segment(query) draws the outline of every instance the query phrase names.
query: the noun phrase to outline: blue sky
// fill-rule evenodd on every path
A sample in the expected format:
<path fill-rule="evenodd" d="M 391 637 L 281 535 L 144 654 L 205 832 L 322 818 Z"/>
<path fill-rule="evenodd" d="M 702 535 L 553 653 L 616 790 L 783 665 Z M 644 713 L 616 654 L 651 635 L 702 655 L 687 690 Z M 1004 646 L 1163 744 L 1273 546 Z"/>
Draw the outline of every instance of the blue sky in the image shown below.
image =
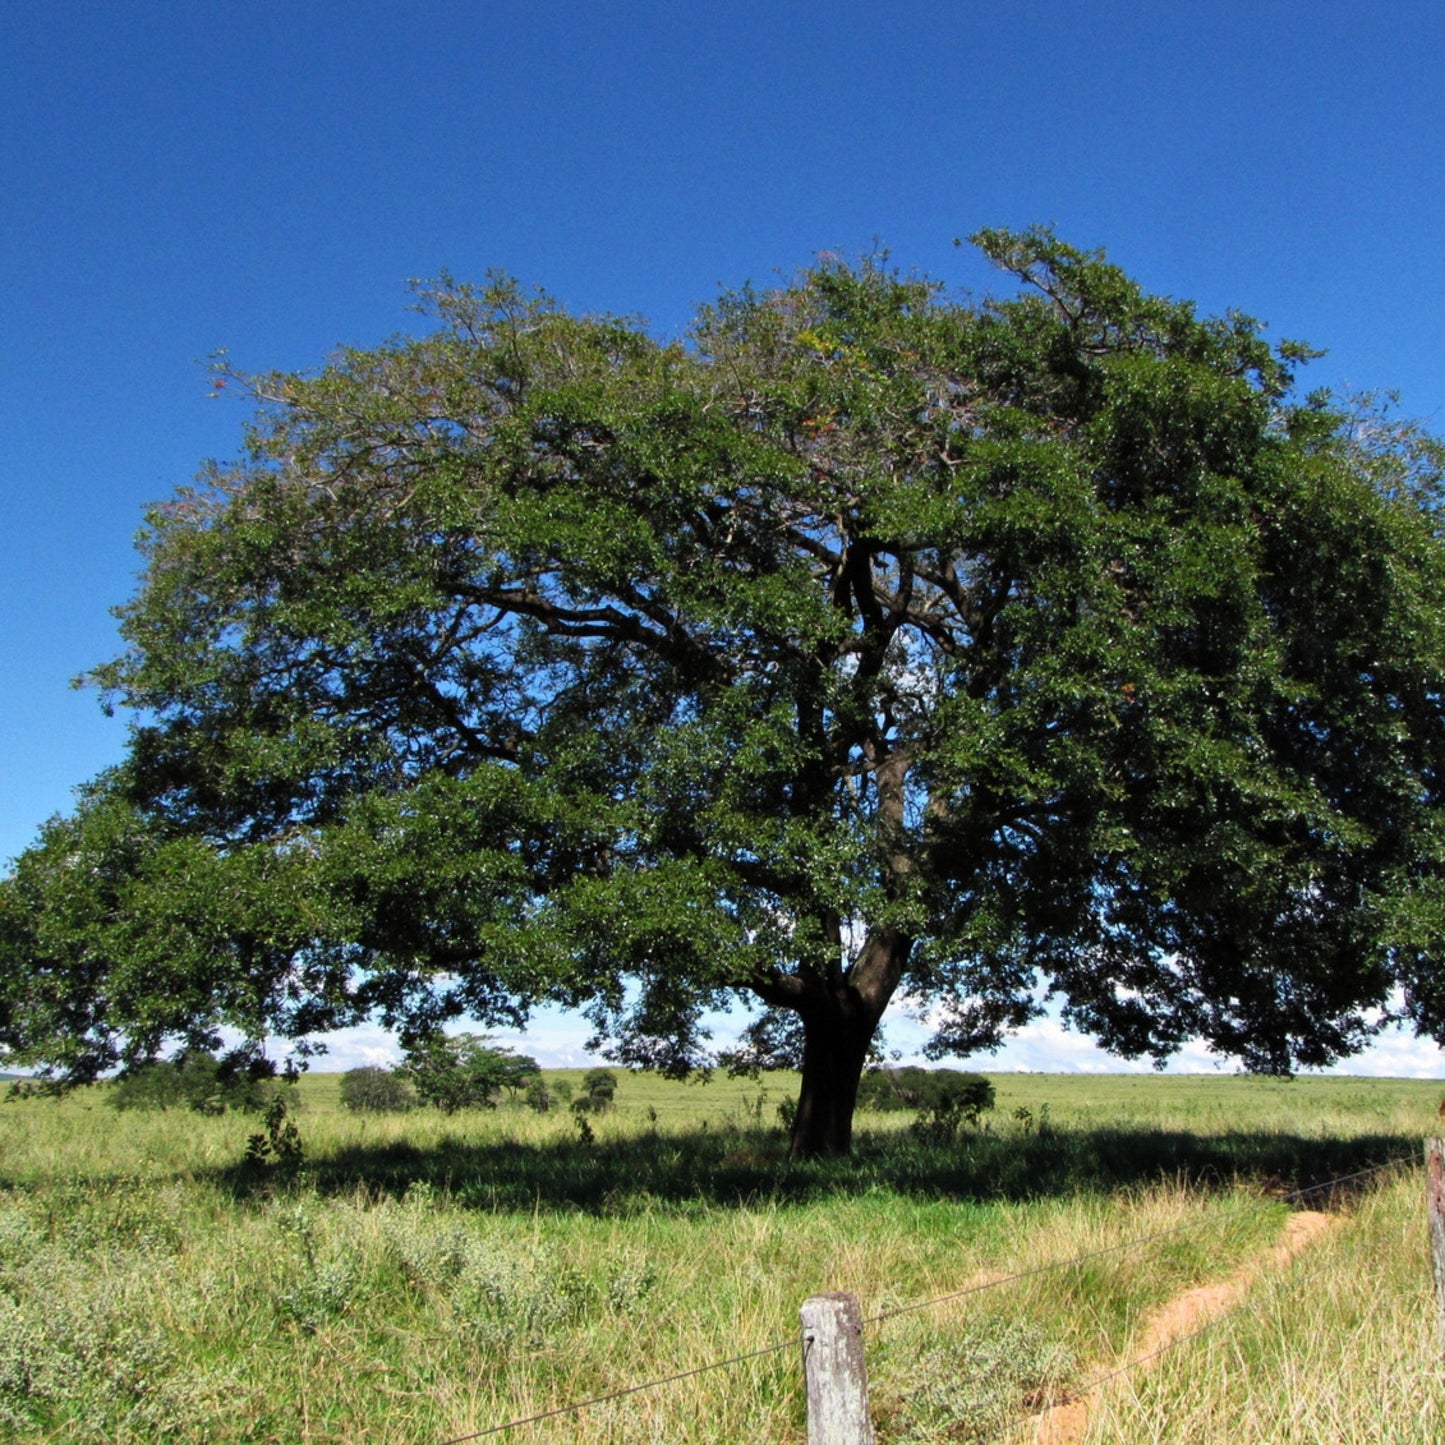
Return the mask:
<path fill-rule="evenodd" d="M 117 647 L 109 609 L 133 589 L 141 508 L 187 481 L 203 458 L 234 453 L 244 410 L 230 398 L 210 399 L 203 359 L 222 348 L 241 369 L 314 367 L 337 343 L 366 344 L 410 325 L 407 279 L 502 268 L 582 309 L 640 314 L 671 334 L 722 287 L 797 269 L 822 249 L 856 254 L 881 241 L 899 264 L 978 291 L 999 283 L 955 238 L 982 226 L 1050 222 L 1075 245 L 1100 246 L 1150 288 L 1267 319 L 1273 333 L 1330 348 L 1311 371 L 1314 383 L 1400 390 L 1405 411 L 1441 426 L 1444 417 L 1445 107 L 1438 84 L 1445 6 L 1418 0 L 1382 4 L 1048 0 L 801 4 L 517 3 L 507 0 L 202 5 L 161 0 L 13 0 L 0 9 L 0 480 L 8 545 L 0 582 L 0 860 L 20 852 L 45 816 L 69 808 L 71 787 L 120 756 L 125 730 L 68 681 Z M 1437 1071 L 1436 1051 L 1410 1058 Z"/>

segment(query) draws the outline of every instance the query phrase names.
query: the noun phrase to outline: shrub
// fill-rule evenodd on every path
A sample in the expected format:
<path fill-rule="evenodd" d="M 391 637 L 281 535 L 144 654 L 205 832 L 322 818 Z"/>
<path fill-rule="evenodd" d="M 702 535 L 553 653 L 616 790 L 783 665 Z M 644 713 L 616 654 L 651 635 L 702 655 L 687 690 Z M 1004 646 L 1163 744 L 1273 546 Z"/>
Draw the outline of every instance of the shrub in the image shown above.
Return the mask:
<path fill-rule="evenodd" d="M 406 1112 L 416 1107 L 418 1101 L 416 1091 L 406 1078 L 391 1070 L 374 1066 L 354 1068 L 343 1075 L 340 1087 L 340 1099 L 344 1108 L 356 1112 L 372 1112 L 383 1113 Z"/>
<path fill-rule="evenodd" d="M 112 1086 L 105 1101 L 116 1110 L 186 1108 L 205 1114 L 221 1114 L 229 1108 L 254 1112 L 263 1109 L 275 1091 L 268 1083 L 275 1071 L 265 1059 L 237 1061 L 218 1058 L 202 1050 L 187 1050 L 170 1061 L 155 1060 L 141 1065 L 121 1076 Z"/>
<path fill-rule="evenodd" d="M 915 1328 L 900 1331 L 883 1354 L 895 1368 L 881 1372 L 873 1404 L 881 1427 L 897 1445 L 920 1445 L 937 1440 L 984 1441 L 1006 1435 L 1022 1413 L 1045 1399 L 1063 1397 L 1079 1366 L 1071 1350 L 1032 1322 L 993 1320 L 965 1327 L 946 1344 L 933 1341 L 926 1332 Z"/>
<path fill-rule="evenodd" d="M 873 1070 L 866 1073 L 860 1082 L 858 1106 L 882 1111 L 911 1110 L 920 1115 L 912 1127 L 916 1135 L 935 1142 L 946 1142 L 954 1137 L 961 1125 L 977 1126 L 982 1113 L 995 1107 L 995 1092 L 992 1083 L 981 1074 L 944 1069 L 932 1070 L 911 1066 L 906 1068 Z"/>
<path fill-rule="evenodd" d="M 612 1107 L 617 1087 L 617 1079 L 612 1071 L 601 1068 L 593 1068 L 584 1074 L 582 1084 L 586 1101 L 585 1108 L 591 1112 L 600 1114 L 608 1111 Z M 583 1103 L 581 1099 L 575 1101 L 573 1106 L 576 1110 Z"/>
<path fill-rule="evenodd" d="M 249 1135 L 244 1158 L 252 1165 L 276 1165 L 284 1175 L 292 1175 L 300 1168 L 304 1155 L 304 1146 L 294 1120 L 289 1117 L 286 1097 L 278 1094 L 267 1104 L 263 1117 L 264 1130 Z"/>

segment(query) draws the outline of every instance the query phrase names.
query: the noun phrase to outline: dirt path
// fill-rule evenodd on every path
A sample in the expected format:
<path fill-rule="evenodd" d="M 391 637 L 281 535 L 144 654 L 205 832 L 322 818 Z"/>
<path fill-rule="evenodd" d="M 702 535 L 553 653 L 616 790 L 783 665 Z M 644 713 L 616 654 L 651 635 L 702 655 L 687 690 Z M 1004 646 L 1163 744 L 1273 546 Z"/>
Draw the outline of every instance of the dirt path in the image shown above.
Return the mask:
<path fill-rule="evenodd" d="M 1325 1213 L 1301 1211 L 1290 1214 L 1281 1241 L 1218 1283 L 1197 1287 L 1173 1299 L 1151 1316 L 1118 1365 L 1118 1369 L 1148 1368 L 1153 1358 L 1171 1344 L 1205 1326 L 1238 1304 L 1264 1273 L 1285 1268 L 1299 1252 L 1317 1240 L 1338 1221 Z M 1114 1382 L 1108 1381 L 1095 1391 L 1045 1412 L 1039 1417 L 1034 1437 L 1035 1445 L 1080 1445 L 1104 1389 Z"/>

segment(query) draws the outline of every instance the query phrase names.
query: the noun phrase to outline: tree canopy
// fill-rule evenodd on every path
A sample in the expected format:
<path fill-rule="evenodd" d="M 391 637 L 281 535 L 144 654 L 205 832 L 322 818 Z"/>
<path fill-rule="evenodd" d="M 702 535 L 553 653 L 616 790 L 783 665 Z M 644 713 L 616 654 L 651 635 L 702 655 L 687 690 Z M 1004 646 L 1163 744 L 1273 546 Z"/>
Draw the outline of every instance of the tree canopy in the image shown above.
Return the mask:
<path fill-rule="evenodd" d="M 706 1059 L 705 1013 L 742 995 L 764 1010 L 761 1038 L 800 1031 L 804 1082 L 793 1130 L 798 1154 L 846 1151 L 862 1061 L 889 1002 L 926 1011 L 938 1054 L 984 1050 L 1052 1001 L 1111 1051 L 1161 1059 L 1195 1036 L 1252 1069 L 1282 1072 L 1348 1055 L 1390 1016 L 1445 1038 L 1445 990 L 1439 980 L 1445 565 L 1437 519 L 1440 448 L 1413 428 L 1294 389 L 1304 346 L 1268 343 L 1254 320 L 1147 294 L 1114 266 L 1038 230 L 973 238 L 1021 287 L 1009 298 L 973 302 L 876 259 L 822 262 L 788 285 L 726 293 L 675 343 L 626 318 L 578 315 L 507 280 L 423 290 L 434 331 L 336 355 L 317 374 L 238 376 L 258 402 L 244 453 L 148 514 L 141 590 L 119 610 L 127 650 L 92 679 L 136 716 L 127 761 L 45 831 L 0 890 L 0 1042 L 12 1057 L 82 1079 L 178 1037 L 200 1047 L 222 1026 L 299 1038 L 372 1016 L 421 1039 L 451 1016 L 515 1025 L 541 999 L 586 1009 L 617 1062 L 683 1072 Z"/>
<path fill-rule="evenodd" d="M 465 1108 L 494 1108 L 496 1097 L 505 1090 L 514 1096 L 541 1073 L 537 1061 L 471 1033 L 447 1034 L 437 1032 L 420 1040 L 411 1047 L 399 1072 L 413 1086 L 419 1098 L 449 1114 Z"/>

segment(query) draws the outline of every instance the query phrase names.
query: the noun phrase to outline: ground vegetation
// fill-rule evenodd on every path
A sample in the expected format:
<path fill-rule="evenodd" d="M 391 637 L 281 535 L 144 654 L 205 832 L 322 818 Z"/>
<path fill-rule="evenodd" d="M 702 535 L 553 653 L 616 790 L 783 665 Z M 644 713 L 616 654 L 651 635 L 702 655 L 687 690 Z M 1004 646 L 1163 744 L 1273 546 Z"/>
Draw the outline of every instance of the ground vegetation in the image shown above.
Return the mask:
<path fill-rule="evenodd" d="M 302 1078 L 304 1154 L 244 1158 L 248 1119 L 180 1110 L 104 1112 L 108 1084 L 0 1104 L 0 1434 L 23 1445 L 172 1440 L 440 1441 L 757 1349 L 772 1353 L 527 1427 L 536 1441 L 803 1441 L 797 1307 L 808 1294 L 839 1288 L 861 1296 L 876 1420 L 883 1445 L 986 1439 L 1128 1361 L 1170 1303 L 1268 1260 L 1300 1205 L 1330 1210 L 1334 1225 L 1290 1267 L 1259 1274 L 1244 1309 L 1099 1397 L 1090 1438 L 1141 1445 L 1182 1427 L 1201 1445 L 1427 1440 L 1439 1436 L 1442 1389 L 1419 1170 L 1419 1133 L 1435 1126 L 1439 1087 L 1429 1081 L 992 1075 L 998 1109 L 947 1144 L 918 1137 L 907 1113 L 863 1113 L 855 1159 L 788 1164 L 786 1138 L 759 1104 L 795 1093 L 796 1077 L 689 1084 L 625 1075 L 586 1148 L 565 1113 L 542 1116 L 506 1097 L 493 1109 L 358 1115 L 340 1105 L 340 1075 Z M 1408 1165 L 1294 1201 L 1281 1195 L 1397 1158 Z M 541 1075 L 580 1093 L 581 1071 Z M 1050 1113 L 1048 1136 L 1018 1122 Z"/>

